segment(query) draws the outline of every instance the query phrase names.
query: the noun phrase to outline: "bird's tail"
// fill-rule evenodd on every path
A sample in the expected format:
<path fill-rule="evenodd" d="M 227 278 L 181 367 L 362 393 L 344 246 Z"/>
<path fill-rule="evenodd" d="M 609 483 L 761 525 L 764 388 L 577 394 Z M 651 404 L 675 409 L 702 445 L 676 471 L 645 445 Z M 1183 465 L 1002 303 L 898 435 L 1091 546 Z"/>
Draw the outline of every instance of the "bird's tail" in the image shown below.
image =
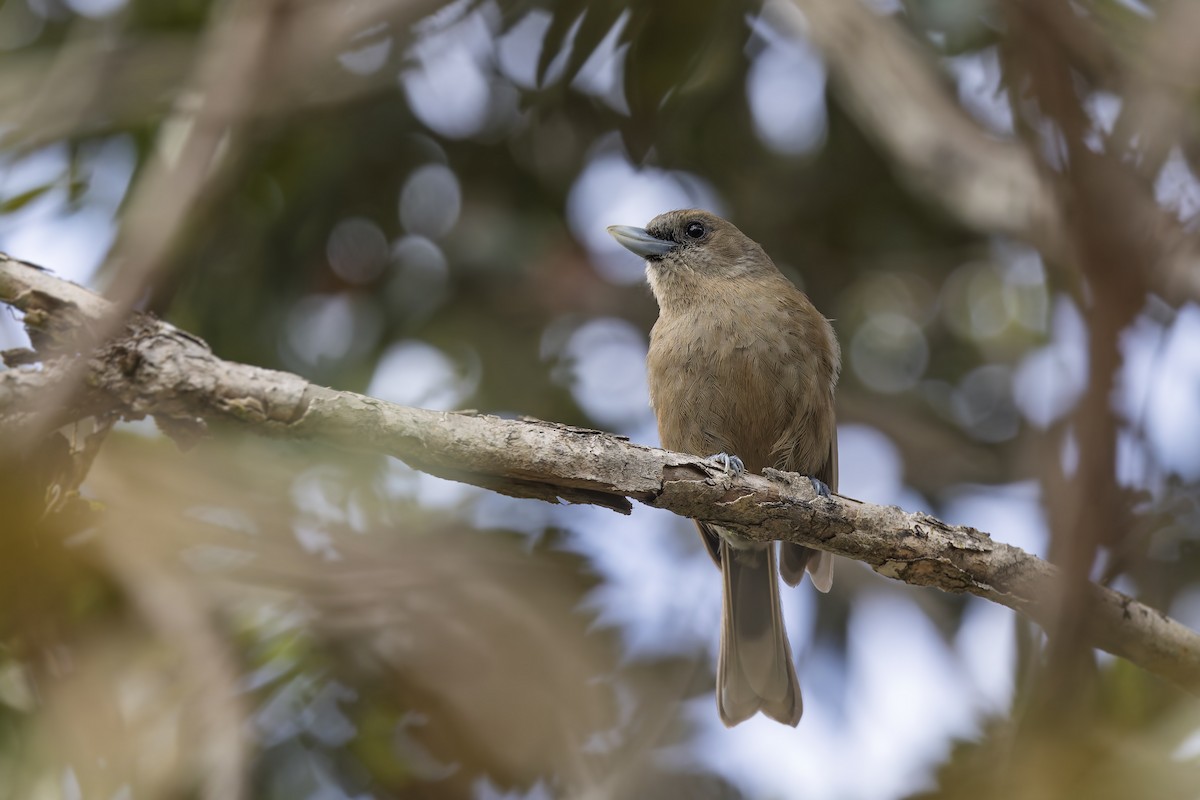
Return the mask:
<path fill-rule="evenodd" d="M 782 618 L 778 584 L 775 547 L 773 543 L 748 543 L 732 546 L 721 536 L 720 550 L 723 579 L 723 615 L 717 681 L 717 698 L 720 716 L 727 726 L 736 725 L 759 711 L 780 722 L 795 726 L 802 715 L 802 699 Z"/>
<path fill-rule="evenodd" d="M 811 576 L 811 580 L 815 588 L 824 593 L 830 592 L 833 580 L 833 558 L 832 554 L 787 542 L 781 542 L 780 574 L 789 586 L 797 586 L 803 578 L 806 570 Z"/>

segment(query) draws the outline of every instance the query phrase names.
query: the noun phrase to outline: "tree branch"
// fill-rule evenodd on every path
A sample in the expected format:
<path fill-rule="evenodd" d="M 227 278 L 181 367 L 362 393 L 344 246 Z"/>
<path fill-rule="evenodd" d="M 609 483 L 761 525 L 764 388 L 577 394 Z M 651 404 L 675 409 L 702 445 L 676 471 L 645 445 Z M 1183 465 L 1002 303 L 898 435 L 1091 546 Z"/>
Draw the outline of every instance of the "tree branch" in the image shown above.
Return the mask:
<path fill-rule="evenodd" d="M 754 539 L 792 541 L 863 562 L 882 575 L 909 583 L 980 596 L 1014 609 L 1045 626 L 1052 621 L 1061 578 L 1057 568 L 1015 547 L 995 541 L 975 528 L 949 525 L 930 516 L 835 496 L 819 497 L 805 478 L 777 471 L 731 477 L 701 458 L 637 445 L 610 434 L 543 422 L 408 408 L 365 396 L 315 386 L 295 375 L 217 359 L 202 341 L 152 317 L 137 317 L 127 327 L 124 335 L 83 358 L 87 389 L 75 412 L 136 418 L 151 414 L 172 434 L 180 426 L 192 432 L 205 421 L 233 422 L 260 434 L 313 440 L 348 450 L 390 455 L 424 471 L 520 497 L 602 505 L 628 514 L 631 499 L 685 516 L 719 523 Z M 106 300 L 28 265 L 0 255 L 0 300 L 23 311 L 34 341 L 47 342 L 42 382 L 14 379 L 24 368 L 0 374 L 0 431 L 27 422 L 64 355 L 55 355 L 51 345 L 65 336 L 61 317 L 83 324 L 107 314 Z M 1081 623 L 1095 646 L 1127 659 L 1194 693 L 1200 691 L 1200 635 L 1155 610 L 1111 589 L 1091 585 Z"/>

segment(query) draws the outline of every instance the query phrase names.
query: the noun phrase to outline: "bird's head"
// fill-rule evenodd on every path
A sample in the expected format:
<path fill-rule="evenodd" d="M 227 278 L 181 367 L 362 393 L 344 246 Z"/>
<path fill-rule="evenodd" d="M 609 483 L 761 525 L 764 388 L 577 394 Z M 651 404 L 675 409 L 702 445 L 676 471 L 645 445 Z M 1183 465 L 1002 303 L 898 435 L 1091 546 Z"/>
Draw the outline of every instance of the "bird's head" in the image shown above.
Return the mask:
<path fill-rule="evenodd" d="M 692 294 L 714 284 L 741 279 L 778 274 L 777 270 L 762 248 L 731 223 L 711 213 L 696 209 L 669 211 L 656 217 L 644 228 L 621 225 L 608 226 L 608 232 L 623 246 L 646 260 L 648 280 L 661 305 L 672 304 L 680 292 Z"/>

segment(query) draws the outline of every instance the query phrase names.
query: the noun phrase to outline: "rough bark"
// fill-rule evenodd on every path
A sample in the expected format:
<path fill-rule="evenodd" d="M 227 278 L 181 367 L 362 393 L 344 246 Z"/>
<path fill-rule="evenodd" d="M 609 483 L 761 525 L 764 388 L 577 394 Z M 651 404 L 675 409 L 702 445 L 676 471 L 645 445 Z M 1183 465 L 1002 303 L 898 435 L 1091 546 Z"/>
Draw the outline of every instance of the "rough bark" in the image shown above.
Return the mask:
<path fill-rule="evenodd" d="M 313 440 L 344 449 L 390 455 L 424 471 L 520 497 L 601 505 L 628 514 L 631 499 L 685 516 L 718 523 L 757 540 L 787 540 L 864 562 L 886 577 L 956 593 L 970 593 L 1007 606 L 1044 625 L 1053 619 L 1060 575 L 1054 566 L 971 527 L 952 526 L 927 515 L 838 496 L 820 497 L 802 476 L 769 470 L 763 475 L 730 476 L 701 458 L 638 445 L 607 433 L 544 422 L 409 408 L 362 395 L 315 386 L 296 375 L 220 360 L 197 338 L 148 316 L 133 319 L 122 336 L 85 355 L 71 355 L 72 331 L 107 314 L 106 300 L 33 267 L 0 255 L 0 300 L 26 313 L 24 321 L 44 350 L 39 372 L 23 366 L 0 374 L 0 454 L 22 438 L 15 433 L 61 422 L 65 416 L 91 414 L 156 418 L 172 435 L 196 435 L 206 421 L 234 423 L 260 434 Z M 1196 693 L 1200 687 L 1200 635 L 1129 596 L 1092 584 L 1081 623 L 1092 643 Z M 41 399 L 50 386 L 81 378 L 69 411 L 45 409 Z"/>

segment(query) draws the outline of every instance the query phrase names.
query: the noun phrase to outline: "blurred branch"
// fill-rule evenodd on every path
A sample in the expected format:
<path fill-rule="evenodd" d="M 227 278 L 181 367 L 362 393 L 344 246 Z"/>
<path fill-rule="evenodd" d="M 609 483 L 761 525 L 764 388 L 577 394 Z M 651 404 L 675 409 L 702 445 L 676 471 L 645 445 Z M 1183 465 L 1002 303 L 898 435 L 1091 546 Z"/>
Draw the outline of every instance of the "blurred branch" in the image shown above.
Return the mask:
<path fill-rule="evenodd" d="M 437 9 L 437 0 L 365 0 L 338 4 L 293 0 L 288 5 L 271 52 L 257 53 L 255 37 L 262 33 L 252 26 L 217 24 L 203 37 L 174 33 L 126 32 L 115 38 L 97 36 L 93 27 L 81 25 L 79 34 L 68 37 L 59 48 L 5 54 L 5 68 L 0 80 L 0 114 L 9 124 L 0 139 L 14 149 L 31 150 L 66 138 L 86 136 L 143 124 L 170 110 L 173 100 L 187 91 L 194 112 L 205 90 L 238 94 L 255 82 L 256 95 L 240 109 L 245 119 L 254 121 L 317 105 L 345 102 L 396 85 L 394 72 L 384 67 L 369 75 L 328 68 L 341 54 L 367 43 L 400 39 L 412 23 Z M 240 80 L 207 84 L 192 73 L 209 52 L 231 67 L 229 75 Z M 265 87 L 232 70 L 249 56 L 270 58 L 272 73 Z M 218 20 L 239 10 L 235 4 L 214 15 Z"/>
<path fill-rule="evenodd" d="M 117 579 L 149 626 L 180 655 L 179 673 L 187 689 L 186 699 L 192 713 L 186 717 L 192 727 L 187 731 L 194 738 L 188 751 L 200 768 L 200 800 L 238 800 L 247 796 L 249 741 L 243 722 L 250 717 L 240 679 L 240 665 L 218 625 L 207 597 L 185 571 L 165 566 L 169 561 L 153 556 L 121 536 L 102 536 L 97 538 L 99 553 L 109 573 Z"/>
<path fill-rule="evenodd" d="M 1019 611 L 1044 626 L 1053 622 L 1061 573 L 1056 567 L 972 528 L 948 525 L 929 516 L 840 497 L 820 498 L 801 477 L 768 469 L 766 476 L 729 477 L 704 459 L 636 445 L 610 434 L 549 423 L 408 408 L 361 395 L 314 386 L 298 376 L 219 360 L 201 340 L 151 318 L 139 315 L 127 326 L 125 336 L 84 357 L 87 413 L 135 418 L 152 414 L 168 432 L 198 433 L 205 421 L 237 423 L 261 434 L 314 440 L 345 449 L 390 455 L 424 471 L 520 497 L 597 504 L 628 513 L 629 498 L 688 517 L 718 522 L 754 539 L 794 541 L 867 563 L 879 573 L 907 583 L 975 594 Z M 1081 620 L 1091 642 L 1193 692 L 1200 691 L 1200 635 L 1125 595 L 1090 583 Z M 89 292 L 28 265 L 0 256 L 0 300 L 24 312 L 33 340 L 52 343 L 50 318 L 61 312 L 82 320 L 103 319 L 107 303 Z M 9 432 L 44 401 L 44 387 L 30 393 L 27 386 L 0 393 L 0 428 Z M 44 364 L 50 367 L 63 358 L 47 346 Z M 56 298 L 58 311 L 44 312 L 47 296 Z"/>
<path fill-rule="evenodd" d="M 1139 58 L 1130 62 L 1122 94 L 1125 100 L 1115 124 L 1113 139 L 1123 148 L 1132 149 L 1135 145 L 1142 155 L 1131 165 L 1150 181 L 1157 176 L 1173 147 L 1187 145 L 1189 137 L 1195 134 L 1190 101 L 1200 87 L 1200 50 L 1194 46 L 1194 33 L 1200 25 L 1200 5 L 1190 1 L 1176 0 L 1163 5 L 1141 43 Z"/>
<path fill-rule="evenodd" d="M 1060 134 L 1056 157 L 1063 164 L 1057 187 L 1063 207 L 1071 210 L 1064 232 L 1074 244 L 1074 267 L 1086 282 L 1087 388 L 1060 434 L 1078 443 L 1078 468 L 1065 471 L 1056 458 L 1044 462 L 1047 508 L 1052 530 L 1050 559 L 1062 569 L 1062 595 L 1058 623 L 1049 628 L 1051 642 L 1040 691 L 1059 712 L 1073 706 L 1088 696 L 1078 667 L 1090 658 L 1090 643 L 1075 623 L 1086 606 L 1092 571 L 1103 546 L 1120 551 L 1132 528 L 1132 498 L 1118 486 L 1118 451 L 1122 422 L 1113 412 L 1113 395 L 1124 364 L 1123 338 L 1156 285 L 1156 273 L 1143 267 L 1163 263 L 1167 216 L 1157 204 L 1151 184 L 1130 165 L 1136 160 L 1111 147 L 1088 146 L 1097 129 L 1084 101 L 1089 89 L 1063 41 L 1099 42 L 1101 32 L 1063 0 L 1009 0 L 1003 5 L 1004 23 L 1013 41 L 1000 57 L 1009 85 L 1025 87 L 1017 118 L 1031 153 L 1041 147 L 1047 123 Z"/>
<path fill-rule="evenodd" d="M 0 110 L 12 125 L 0 137 L 8 147 L 30 151 L 70 136 L 86 135 L 120 126 L 143 122 L 155 112 L 159 113 L 187 71 L 195 45 L 190 37 L 174 34 L 113 43 L 98 37 L 72 37 L 55 50 L 45 49 L 6 56 L 4 74 L 0 81 Z"/>
<path fill-rule="evenodd" d="M 836 95 L 864 132 L 878 143 L 904 180 L 960 222 L 980 232 L 1005 234 L 1033 244 L 1050 262 L 1074 262 L 1074 245 L 1066 225 L 1075 208 L 1062 200 L 1052 173 L 1039 167 L 1034 151 L 1020 143 L 996 138 L 968 117 L 948 91 L 934 63 L 896 23 L 872 11 L 859 0 L 794 0 L 794 7 L 784 3 L 767 5 L 779 27 L 808 39 L 823 53 Z M 1200 243 L 1149 197 L 1140 198 L 1138 212 L 1147 239 L 1156 242 L 1155 258 L 1147 266 L 1155 290 L 1171 303 L 1200 299 Z M 1154 140 L 1164 139 L 1174 120 L 1157 115 Z M 1186 64 L 1165 63 L 1153 73 L 1161 80 L 1163 68 L 1193 66 L 1190 59 Z M 1182 5 L 1175 17 L 1189 17 Z M 1071 42 L 1072 53 L 1080 49 L 1078 42 Z"/>
<path fill-rule="evenodd" d="M 113 291 L 115 316 L 102 330 L 102 335 L 114 332 L 128 312 L 147 291 L 152 291 L 184 224 L 197 206 L 213 196 L 222 183 L 231 179 L 241 142 L 240 136 L 260 98 L 275 76 L 277 52 L 294 10 L 295 0 L 268 0 L 265 4 L 233 0 L 217 14 L 202 37 L 189 85 L 179 91 L 171 115 L 159 128 L 154 153 L 132 187 L 115 244 L 107 260 L 117 266 L 117 278 Z"/>
<path fill-rule="evenodd" d="M 334 79 L 322 79 L 331 63 L 365 32 L 379 37 L 392 28 L 400 30 L 435 6 L 428 0 L 365 0 L 349 4 L 329 4 L 306 0 L 232 1 L 219 5 L 197 40 L 128 36 L 115 47 L 85 35 L 68 41 L 51 62 L 39 53 L 18 65 L 23 76 L 38 87 L 34 93 L 0 78 L 0 108 L 9 111 L 17 125 L 0 133 L 0 140 L 13 147 L 32 147 L 38 143 L 149 115 L 169 96 L 170 112 L 158 128 L 152 153 L 140 170 L 126 200 L 117 239 L 107 258 L 111 282 L 112 311 L 107 319 L 92 319 L 89 326 L 93 345 L 117 333 L 129 311 L 161 287 L 175 251 L 198 211 L 214 203 L 233 180 L 257 121 L 297 106 L 348 99 L 344 70 L 333 70 Z M 353 81 L 364 92 L 394 80 L 386 69 L 376 79 Z M 66 399 L 77 389 L 65 375 L 52 386 Z M 155 60 L 167 51 L 171 54 L 158 69 Z M 42 81 L 40 70 L 47 71 L 51 79 Z"/>
<path fill-rule="evenodd" d="M 902 178 L 967 226 L 989 233 L 1003 233 L 1031 243 L 1051 258 L 1064 258 L 1069 244 L 1063 239 L 1061 215 L 1051 181 L 1024 146 L 995 138 L 966 116 L 946 91 L 937 69 L 894 22 L 873 12 L 858 0 L 794 0 L 804 17 L 786 13 L 789 5 L 767 6 L 777 11 L 779 25 L 812 41 L 826 59 L 836 94 L 867 135 L 875 139 L 899 170 Z"/>

